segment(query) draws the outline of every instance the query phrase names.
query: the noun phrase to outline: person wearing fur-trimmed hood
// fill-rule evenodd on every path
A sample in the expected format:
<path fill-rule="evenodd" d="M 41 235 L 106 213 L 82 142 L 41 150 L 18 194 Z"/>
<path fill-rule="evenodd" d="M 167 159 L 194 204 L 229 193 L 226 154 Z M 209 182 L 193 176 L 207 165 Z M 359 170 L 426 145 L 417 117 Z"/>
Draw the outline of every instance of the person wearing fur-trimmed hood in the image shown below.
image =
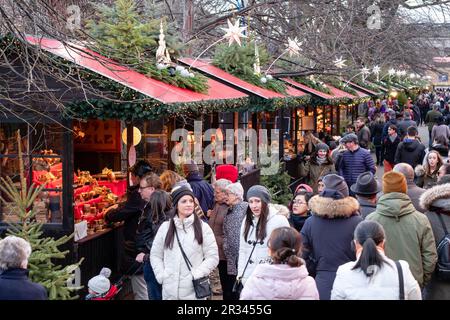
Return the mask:
<path fill-rule="evenodd" d="M 435 240 L 437 246 L 438 244 L 444 236 L 445 232 L 438 215 L 440 215 L 447 230 L 450 230 L 450 183 L 435 186 L 423 193 L 420 199 L 421 206 L 426 209 L 426 214 L 431 224 Z M 433 274 L 429 285 L 426 291 L 427 293 L 425 298 L 428 300 L 450 300 L 450 282 L 441 281 Z"/>
<path fill-rule="evenodd" d="M 308 270 L 310 274 L 315 274 L 315 278 L 321 301 L 330 299 L 332 287 L 338 267 L 343 264 L 356 259 L 355 253 L 352 249 L 351 244 L 355 228 L 362 220 L 359 214 L 359 202 L 354 198 L 349 196 L 349 189 L 343 177 L 335 174 L 329 174 L 322 179 L 326 187 L 320 194 L 310 198 L 308 205 L 313 215 L 306 220 L 301 232 L 303 239 L 303 257 L 306 261 Z"/>

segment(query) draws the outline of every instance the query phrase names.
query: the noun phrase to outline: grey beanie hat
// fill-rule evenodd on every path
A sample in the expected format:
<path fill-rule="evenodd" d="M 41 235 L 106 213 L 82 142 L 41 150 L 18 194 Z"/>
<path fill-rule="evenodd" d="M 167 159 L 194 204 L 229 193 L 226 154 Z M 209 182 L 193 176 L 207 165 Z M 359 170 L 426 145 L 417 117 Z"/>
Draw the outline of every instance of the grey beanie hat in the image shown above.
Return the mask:
<path fill-rule="evenodd" d="M 261 185 L 253 185 L 247 192 L 247 196 L 246 194 L 247 201 L 252 197 L 256 197 L 261 199 L 263 202 L 267 203 L 267 204 L 271 202 L 271 196 L 269 190 L 265 187 Z"/>
<path fill-rule="evenodd" d="M 317 151 L 320 150 L 324 150 L 328 152 L 329 150 L 329 146 L 327 144 L 323 143 L 320 143 L 316 145 L 316 149 Z"/>
<path fill-rule="evenodd" d="M 327 189 L 335 190 L 341 193 L 344 197 L 348 197 L 349 195 L 349 190 L 347 184 L 344 179 L 344 178 L 336 174 L 327 174 L 323 179 L 322 181 L 325 186 L 326 190 Z"/>

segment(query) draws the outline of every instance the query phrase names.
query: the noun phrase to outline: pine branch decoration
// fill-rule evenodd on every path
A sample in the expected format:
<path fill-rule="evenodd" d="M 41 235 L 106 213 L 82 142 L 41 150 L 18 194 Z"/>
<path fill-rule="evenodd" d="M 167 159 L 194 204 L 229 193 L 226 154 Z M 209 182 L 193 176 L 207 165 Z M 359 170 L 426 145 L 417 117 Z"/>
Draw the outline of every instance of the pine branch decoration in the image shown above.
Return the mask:
<path fill-rule="evenodd" d="M 24 175 L 23 157 L 21 147 L 20 131 L 18 129 L 17 136 L 19 157 L 20 187 L 19 190 L 10 177 L 0 179 L 0 190 L 6 197 L 0 196 L 0 200 L 4 205 L 9 205 L 13 204 L 19 218 L 19 223 L 9 223 L 7 234 L 23 238 L 29 242 L 32 248 L 32 252 L 29 261 L 30 279 L 34 282 L 42 284 L 48 291 L 50 300 L 62 300 L 77 299 L 78 297 L 72 295 L 82 287 L 69 287 L 68 282 L 73 276 L 73 272 L 81 263 L 83 259 L 76 263 L 63 267 L 54 262 L 55 259 L 64 259 L 69 251 L 60 251 L 59 247 L 69 241 L 73 236 L 73 234 L 64 236 L 58 239 L 54 239 L 49 237 L 43 238 L 42 223 L 37 222 L 35 218 L 36 213 L 32 206 L 39 193 L 44 189 L 45 185 L 37 186 L 33 184 L 27 189 L 26 179 Z"/>

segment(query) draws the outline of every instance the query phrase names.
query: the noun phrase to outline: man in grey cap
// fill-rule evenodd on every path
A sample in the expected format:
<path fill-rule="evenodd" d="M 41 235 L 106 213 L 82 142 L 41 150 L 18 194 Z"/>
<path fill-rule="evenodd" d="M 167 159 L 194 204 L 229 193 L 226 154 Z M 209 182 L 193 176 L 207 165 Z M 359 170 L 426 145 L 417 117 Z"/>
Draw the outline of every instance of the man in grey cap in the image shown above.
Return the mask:
<path fill-rule="evenodd" d="M 389 119 L 386 123 L 383 128 L 382 139 L 383 142 L 388 136 L 388 129 L 390 125 L 398 125 L 398 123 L 396 119 L 396 113 L 394 110 L 390 109 L 387 112 L 388 117 Z"/>
<path fill-rule="evenodd" d="M 360 205 L 360 213 L 362 218 L 365 219 L 366 216 L 376 210 L 377 194 L 381 189 L 378 184 L 372 172 L 366 172 L 359 175 L 355 184 L 350 187 L 350 190 L 355 194 L 358 201 Z"/>
<path fill-rule="evenodd" d="M 354 134 L 349 134 L 345 136 L 340 140 L 344 143 L 347 150 L 343 152 L 340 160 L 339 169 L 339 174 L 344 178 L 346 182 L 349 187 L 355 183 L 356 183 L 357 177 L 362 173 L 370 171 L 375 175 L 376 169 L 375 163 L 368 150 L 359 147 L 358 142 L 358 137 Z"/>
<path fill-rule="evenodd" d="M 399 163 L 394 166 L 393 171 L 403 174 L 405 176 L 407 183 L 407 194 L 410 198 L 415 209 L 420 212 L 425 213 L 425 209 L 421 207 L 419 203 L 420 203 L 419 198 L 426 190 L 419 187 L 414 183 L 414 170 L 410 164 L 404 163 Z"/>

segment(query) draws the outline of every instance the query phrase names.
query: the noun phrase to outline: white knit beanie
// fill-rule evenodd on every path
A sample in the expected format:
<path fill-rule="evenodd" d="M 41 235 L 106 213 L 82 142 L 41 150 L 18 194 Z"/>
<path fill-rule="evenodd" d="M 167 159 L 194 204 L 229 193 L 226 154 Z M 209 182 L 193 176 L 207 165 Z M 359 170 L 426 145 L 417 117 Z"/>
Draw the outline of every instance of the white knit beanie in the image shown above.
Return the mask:
<path fill-rule="evenodd" d="M 242 200 L 243 200 L 244 192 L 243 186 L 242 186 L 240 182 L 235 182 L 237 183 L 232 183 L 226 186 L 225 188 L 228 192 L 232 193 Z"/>
<path fill-rule="evenodd" d="M 110 287 L 110 283 L 109 279 L 108 279 L 111 274 L 111 270 L 110 269 L 105 267 L 100 272 L 100 274 L 90 279 L 88 283 L 88 288 L 92 290 L 94 292 L 98 294 L 103 294 L 109 291 Z"/>

